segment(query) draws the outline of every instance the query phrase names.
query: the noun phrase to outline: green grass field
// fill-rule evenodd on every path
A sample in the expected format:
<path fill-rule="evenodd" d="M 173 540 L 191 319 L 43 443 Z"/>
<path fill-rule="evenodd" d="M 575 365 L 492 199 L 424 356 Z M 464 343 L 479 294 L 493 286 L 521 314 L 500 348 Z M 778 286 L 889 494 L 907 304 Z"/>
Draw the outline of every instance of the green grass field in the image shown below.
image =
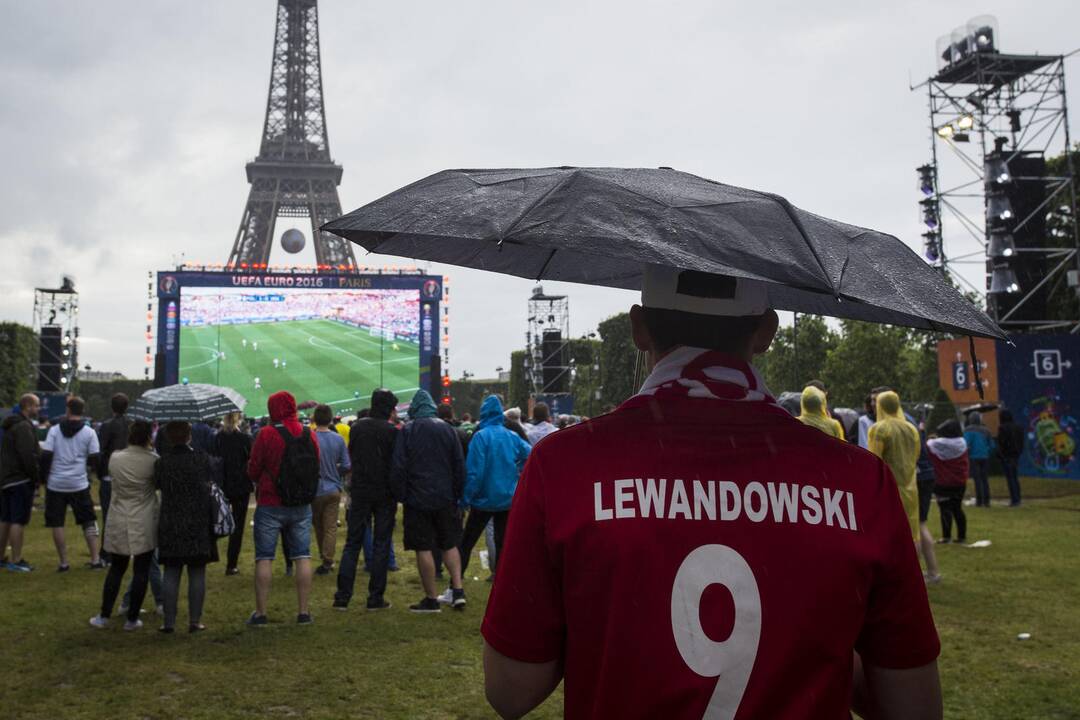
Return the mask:
<path fill-rule="evenodd" d="M 246 414 L 257 417 L 266 413 L 266 399 L 274 392 L 287 389 L 301 402 L 311 400 L 329 404 L 338 412 L 347 415 L 366 405 L 371 392 L 378 387 L 387 387 L 396 393 L 401 401 L 407 402 L 419 384 L 419 348 L 412 342 L 382 340 L 367 331 L 329 320 L 303 320 L 295 321 L 182 328 L 180 336 L 179 376 L 193 383 L 207 383 L 234 388 L 248 400 Z M 255 387 L 255 377 L 260 379 L 261 388 Z"/>
<path fill-rule="evenodd" d="M 361 609 L 366 575 L 358 577 L 359 599 L 346 614 L 331 611 L 334 576 L 315 577 L 312 608 L 317 622 L 308 628 L 294 625 L 295 595 L 278 559 L 270 603 L 271 627 L 251 631 L 242 624 L 252 608 L 252 547 L 247 536 L 239 576 L 224 577 L 221 563 L 209 567 L 204 634 L 163 636 L 153 630 L 159 619 L 148 614 L 144 630 L 124 634 L 117 623 L 105 630 L 91 629 L 86 622 L 97 611 L 104 574 L 84 569 L 85 547 L 68 520 L 68 542 L 74 570 L 62 576 L 53 572 L 56 557 L 39 511 L 35 511 L 25 556 L 39 568 L 29 575 L 0 571 L 0 632 L 5 660 L 0 704 L 7 718 L 189 718 L 493 718 L 483 698 L 479 626 L 490 587 L 475 555 L 466 582 L 469 604 L 465 612 L 416 617 L 404 609 L 421 595 L 412 555 L 402 550 L 399 520 L 395 543 L 402 571 L 391 574 L 387 597 L 395 606 L 383 614 L 367 614 Z M 947 718 L 961 720 L 1080 719 L 1080 523 L 1080 496 L 1074 483 L 1031 482 L 1034 498 L 1018 508 L 969 509 L 969 539 L 991 539 L 989 548 L 937 546 L 945 582 L 928 589 L 943 647 L 940 662 Z M 561 688 L 532 717 L 561 717 Z M 182 589 L 178 627 L 186 621 L 186 600 Z M 996 498 L 1004 497 L 1003 483 L 994 479 Z M 932 511 L 930 528 L 939 528 L 936 509 Z M 1020 632 L 1031 632 L 1031 640 L 1017 640 Z"/>

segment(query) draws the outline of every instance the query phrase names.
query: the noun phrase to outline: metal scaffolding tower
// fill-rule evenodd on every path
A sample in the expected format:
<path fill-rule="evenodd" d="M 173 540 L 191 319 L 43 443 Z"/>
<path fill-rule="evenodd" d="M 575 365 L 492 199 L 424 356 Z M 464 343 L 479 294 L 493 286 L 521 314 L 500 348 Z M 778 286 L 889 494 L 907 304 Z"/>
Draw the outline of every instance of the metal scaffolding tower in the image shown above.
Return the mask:
<path fill-rule="evenodd" d="M 984 16 L 973 20 L 938 42 L 939 71 L 919 86 L 928 91 L 931 137 L 930 162 L 918 168 L 926 259 L 967 289 L 985 298 L 988 313 L 1011 333 L 1057 329 L 1080 330 L 1075 299 L 1066 305 L 1049 300 L 1065 286 L 1076 287 L 1080 242 L 1076 218 L 1077 202 L 1067 113 L 1064 56 L 1004 54 L 998 48 L 1000 39 L 995 19 Z M 985 265 L 986 281 L 983 288 L 969 282 L 957 271 L 964 265 Z"/>
<path fill-rule="evenodd" d="M 537 285 L 528 302 L 528 323 L 525 365 L 525 372 L 529 379 L 535 395 L 560 394 L 569 392 L 570 378 L 569 347 L 569 305 L 567 296 L 545 295 L 542 286 Z"/>
<path fill-rule="evenodd" d="M 35 288 L 33 320 L 35 333 L 38 339 L 38 354 L 36 390 L 42 393 L 68 392 L 78 372 L 78 346 L 79 330 L 78 326 L 79 298 L 71 278 L 65 276 L 60 288 Z"/>

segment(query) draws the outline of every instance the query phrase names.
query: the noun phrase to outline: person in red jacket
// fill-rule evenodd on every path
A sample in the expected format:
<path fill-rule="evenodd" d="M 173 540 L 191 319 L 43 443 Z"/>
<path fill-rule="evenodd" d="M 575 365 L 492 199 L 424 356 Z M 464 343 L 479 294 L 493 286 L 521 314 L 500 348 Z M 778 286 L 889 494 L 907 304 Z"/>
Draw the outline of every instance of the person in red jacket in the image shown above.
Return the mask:
<path fill-rule="evenodd" d="M 651 266 L 645 273 L 642 304 L 629 312 L 635 346 L 646 353 L 652 370 L 639 393 L 611 413 L 552 434 L 533 449 L 513 499 L 503 554 L 483 623 L 485 682 L 488 701 L 503 717 L 519 717 L 538 705 L 563 680 L 566 718 L 847 718 L 852 707 L 864 717 L 940 719 L 942 708 L 936 659 L 940 648 L 909 526 L 888 467 L 874 455 L 802 424 L 777 405 L 749 360 L 767 349 L 779 325 L 763 283 Z"/>
<path fill-rule="evenodd" d="M 294 437 L 298 437 L 304 432 L 310 432 L 299 423 L 295 398 L 287 390 L 273 393 L 268 399 L 268 409 L 273 427 L 265 427 L 257 435 L 248 464 L 248 476 L 256 487 L 257 507 L 254 518 L 255 560 L 255 610 L 247 621 L 248 626 L 259 627 L 268 624 L 266 612 L 271 582 L 272 567 L 279 535 L 283 537 L 283 552 L 295 565 L 295 580 L 298 598 L 298 624 L 309 624 L 313 621 L 307 605 L 312 582 L 310 546 L 312 518 L 310 505 L 291 507 L 283 506 L 278 494 L 276 484 L 281 461 L 285 451 L 285 442 L 275 427 L 280 425 Z M 317 457 L 318 444 L 312 440 Z"/>
<path fill-rule="evenodd" d="M 939 543 L 951 543 L 952 526 L 955 518 L 957 530 L 956 543 L 965 543 L 967 526 L 963 505 L 969 470 L 969 453 L 959 422 L 955 420 L 947 420 L 938 427 L 936 436 L 927 441 L 928 454 L 934 470 L 935 478 L 934 493 L 937 498 L 941 517 L 942 533 Z"/>

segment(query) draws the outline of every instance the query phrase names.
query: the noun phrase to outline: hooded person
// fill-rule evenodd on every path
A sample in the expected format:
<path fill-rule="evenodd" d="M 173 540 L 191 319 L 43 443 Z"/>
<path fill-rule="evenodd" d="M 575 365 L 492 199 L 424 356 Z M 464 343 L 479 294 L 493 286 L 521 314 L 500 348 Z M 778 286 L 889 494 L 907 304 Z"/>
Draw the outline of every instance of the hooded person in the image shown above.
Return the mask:
<path fill-rule="evenodd" d="M 990 507 L 990 491 L 988 477 L 989 460 L 996 448 L 996 443 L 994 437 L 989 428 L 983 424 L 981 413 L 972 411 L 968 416 L 963 433 L 963 439 L 967 445 L 970 464 L 971 474 L 975 486 L 977 507 Z"/>
<path fill-rule="evenodd" d="M 913 539 L 918 537 L 918 496 L 916 478 L 917 463 L 920 452 L 920 440 L 917 428 L 904 418 L 899 397 L 893 390 L 876 394 L 876 420 L 868 432 L 868 449 L 883 460 L 892 472 L 911 528 Z"/>
<path fill-rule="evenodd" d="M 373 526 L 371 559 L 366 563 L 371 573 L 368 585 L 367 609 L 374 611 L 390 608 L 390 603 L 384 599 L 397 504 L 390 486 L 390 470 L 398 429 L 392 420 L 399 399 L 388 389 L 377 389 L 372 393 L 370 412 L 354 423 L 350 431 L 348 444 L 352 470 L 349 490 L 351 500 L 347 520 L 347 537 L 340 561 L 333 607 L 338 610 L 346 610 L 354 592 L 356 570 L 368 528 Z"/>
<path fill-rule="evenodd" d="M 629 309 L 631 335 L 651 371 L 637 394 L 613 411 L 551 434 L 533 448 L 514 494 L 505 542 L 483 623 L 485 687 L 488 700 L 502 717 L 520 717 L 532 709 L 565 680 L 564 706 L 567 717 L 846 717 L 851 707 L 865 717 L 867 705 L 923 717 L 940 717 L 942 707 L 935 659 L 940 648 L 906 517 L 883 460 L 804 425 L 778 406 L 750 361 L 768 349 L 780 322 L 769 303 L 774 287 L 751 279 L 648 265 L 642 270 L 642 303 Z M 703 629 L 730 622 L 736 607 L 730 642 L 714 642 Z M 727 604 L 710 599 L 709 586 L 722 583 L 731 594 Z"/>
<path fill-rule="evenodd" d="M 934 493 L 938 500 L 942 526 L 942 536 L 939 542 L 946 543 L 951 541 L 953 520 L 955 520 L 957 529 L 956 543 L 966 542 L 966 516 L 963 509 L 963 500 L 966 489 L 969 467 L 968 449 L 958 421 L 954 419 L 946 421 L 937 427 L 936 436 L 927 440 L 927 451 L 934 469 L 935 480 Z"/>
<path fill-rule="evenodd" d="M 429 393 L 421 389 L 413 396 L 409 409 L 409 421 L 400 431 L 395 440 L 391 472 L 391 488 L 394 496 L 404 504 L 404 542 L 406 550 L 415 550 L 425 597 L 408 608 L 415 613 L 436 613 L 441 611 L 435 581 L 434 550 L 442 551 L 444 561 L 451 574 L 452 604 L 455 609 L 464 609 L 466 600 L 461 581 L 461 563 L 457 548 L 461 538 L 461 524 L 458 506 L 464 487 L 464 458 L 461 444 L 454 427 L 437 417 L 436 406 Z"/>
<path fill-rule="evenodd" d="M 505 425 L 503 408 L 498 395 L 490 395 L 482 402 L 480 423 L 470 442 L 466 466 L 466 479 L 462 504 L 470 510 L 459 549 L 463 574 L 467 568 L 472 550 L 490 520 L 494 523 L 495 563 L 501 555 L 508 516 L 519 478 L 532 446 Z"/>
<path fill-rule="evenodd" d="M 310 546 L 312 523 L 311 504 L 286 506 L 279 495 L 277 483 L 289 441 L 298 443 L 296 453 L 313 457 L 317 473 L 320 450 L 311 430 L 300 425 L 295 397 L 287 391 L 279 391 L 268 397 L 267 406 L 272 424 L 256 435 L 247 468 L 248 476 L 256 488 L 257 506 L 254 519 L 256 608 L 246 623 L 253 627 L 261 627 L 268 624 L 266 613 L 271 580 L 272 565 L 276 552 L 278 538 L 281 537 L 286 558 L 295 564 L 295 580 L 298 598 L 297 624 L 309 624 L 313 621 L 308 606 L 312 577 Z"/>
<path fill-rule="evenodd" d="M 844 440 L 844 433 L 840 422 L 829 416 L 827 409 L 827 399 L 825 393 L 813 386 L 808 386 L 802 390 L 800 401 L 801 412 L 798 419 L 806 425 L 813 427 L 840 440 Z"/>

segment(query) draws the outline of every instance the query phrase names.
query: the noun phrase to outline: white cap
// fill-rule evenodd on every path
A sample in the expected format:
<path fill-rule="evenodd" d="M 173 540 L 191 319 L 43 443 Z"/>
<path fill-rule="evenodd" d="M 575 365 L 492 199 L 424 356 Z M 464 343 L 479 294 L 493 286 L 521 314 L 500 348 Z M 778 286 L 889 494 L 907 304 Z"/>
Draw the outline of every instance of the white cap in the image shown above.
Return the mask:
<path fill-rule="evenodd" d="M 666 309 L 706 315 L 734 317 L 760 315 L 769 309 L 768 294 L 766 284 L 759 281 L 742 278 L 654 265 L 647 265 L 644 272 L 642 287 L 642 303 L 646 308 Z"/>

